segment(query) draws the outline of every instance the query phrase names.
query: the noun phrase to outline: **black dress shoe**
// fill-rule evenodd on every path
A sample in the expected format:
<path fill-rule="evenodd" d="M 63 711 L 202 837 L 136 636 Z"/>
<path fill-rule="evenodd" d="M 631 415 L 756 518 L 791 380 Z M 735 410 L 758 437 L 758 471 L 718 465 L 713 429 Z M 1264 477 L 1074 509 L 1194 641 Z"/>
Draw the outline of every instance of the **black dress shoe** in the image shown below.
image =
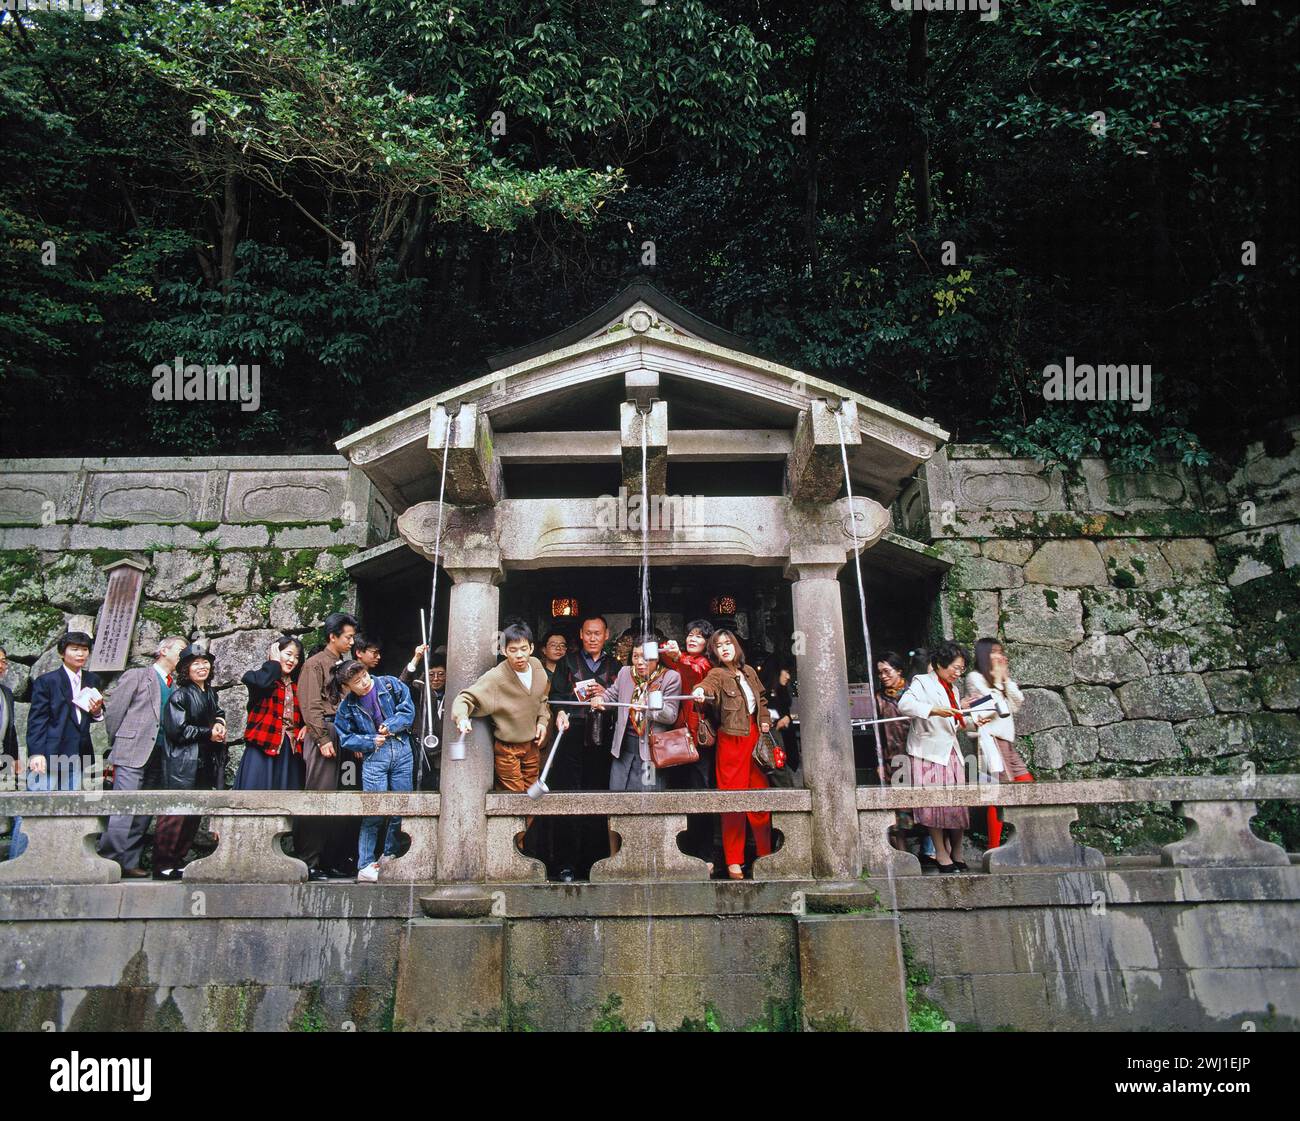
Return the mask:
<path fill-rule="evenodd" d="M 323 870 L 319 869 L 310 869 L 308 876 L 308 882 L 321 882 L 330 880 L 331 876 Z"/>
<path fill-rule="evenodd" d="M 939 867 L 937 860 L 933 857 L 926 854 L 919 854 L 918 859 L 923 869 L 927 867 Z"/>
<path fill-rule="evenodd" d="M 938 871 L 943 874 L 953 874 L 958 872 L 961 870 L 955 862 L 946 865 L 938 864 Z"/>
<path fill-rule="evenodd" d="M 123 878 L 137 879 L 149 877 L 151 873 L 147 870 L 139 867 L 128 869 L 124 869 L 122 873 Z"/>
<path fill-rule="evenodd" d="M 959 861 L 954 861 L 953 866 L 960 872 L 965 872 L 969 871 L 969 867 L 965 862 Z"/>
<path fill-rule="evenodd" d="M 178 868 L 154 870 L 153 874 L 153 878 L 157 880 L 168 881 L 180 881 L 183 877 L 183 870 Z"/>

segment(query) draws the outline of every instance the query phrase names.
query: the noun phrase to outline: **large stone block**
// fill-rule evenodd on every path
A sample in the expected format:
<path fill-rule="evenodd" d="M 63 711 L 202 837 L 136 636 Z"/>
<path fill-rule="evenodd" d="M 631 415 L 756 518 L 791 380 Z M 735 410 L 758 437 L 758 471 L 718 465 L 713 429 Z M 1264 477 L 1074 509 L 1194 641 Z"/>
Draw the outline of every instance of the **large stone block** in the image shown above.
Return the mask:
<path fill-rule="evenodd" d="M 507 1027 L 504 1003 L 505 965 L 505 931 L 503 922 L 481 919 L 415 919 L 406 924 L 400 948 L 394 1013 L 395 1030 L 442 1031 L 500 1030 Z"/>
<path fill-rule="evenodd" d="M 1160 542 L 1159 548 L 1170 568 L 1172 575 L 1177 582 L 1210 582 L 1219 578 L 1218 559 L 1214 548 L 1207 540 L 1196 538 L 1185 538 Z"/>
<path fill-rule="evenodd" d="M 64 610 L 81 613 L 95 613 L 106 595 L 108 579 L 107 573 L 92 561 L 90 556 L 83 554 L 66 554 L 57 560 L 46 570 L 44 580 L 44 597 L 47 602 Z"/>
<path fill-rule="evenodd" d="M 1104 585 L 1108 582 L 1106 569 L 1096 544 L 1085 540 L 1045 541 L 1024 566 L 1024 578 L 1028 583 L 1049 585 L 1057 587 L 1087 587 Z"/>
<path fill-rule="evenodd" d="M 1011 565 L 1022 566 L 1034 552 L 1036 542 L 1025 540 L 994 539 L 983 542 L 981 549 L 983 555 L 994 561 Z"/>
<path fill-rule="evenodd" d="M 1227 755 L 1243 754 L 1250 751 L 1253 745 L 1253 734 L 1249 720 L 1243 715 L 1231 715 L 1223 714 L 1186 721 L 1175 726 L 1175 732 L 1180 743 L 1192 758 L 1211 758 Z"/>
<path fill-rule="evenodd" d="M 1107 634 L 1094 634 L 1086 638 L 1072 651 L 1071 662 L 1075 679 L 1086 683 L 1113 684 L 1145 676 L 1149 673 L 1148 664 L 1126 636 Z"/>
<path fill-rule="evenodd" d="M 1235 615 L 1230 594 L 1223 585 L 1204 584 L 1157 589 L 1151 592 L 1149 598 L 1150 613 L 1149 620 L 1158 627 L 1169 629 L 1183 629 L 1190 624 L 1203 625 L 1214 623 L 1228 626 L 1233 624 Z"/>
<path fill-rule="evenodd" d="M 0 637 L 10 658 L 37 658 L 63 633 L 65 620 L 62 612 L 43 604 L 22 605 L 7 603 L 0 605 Z"/>
<path fill-rule="evenodd" d="M 355 519 L 357 513 L 348 502 L 348 480 L 346 466 L 336 470 L 231 471 L 228 480 L 222 520 L 233 523 L 324 522 Z"/>
<path fill-rule="evenodd" d="M 275 595 L 270 604 L 270 621 L 273 628 L 285 632 L 295 632 L 304 630 L 311 625 L 311 620 L 305 619 L 298 605 L 299 592 L 282 592 Z"/>
<path fill-rule="evenodd" d="M 1092 634 L 1124 634 L 1140 627 L 1145 621 L 1147 613 L 1147 593 L 1125 589 L 1111 588 L 1089 588 L 1082 593 L 1086 630 Z"/>
<path fill-rule="evenodd" d="M 215 590 L 216 560 L 210 553 L 193 552 L 185 550 L 172 550 L 153 554 L 151 572 L 145 578 L 145 593 L 150 599 L 173 600 L 197 597 Z"/>
<path fill-rule="evenodd" d="M 1159 587 L 1174 582 L 1170 566 L 1161 551 L 1157 542 L 1143 539 L 1118 539 L 1099 542 L 1097 546 L 1111 580 L 1116 586 Z"/>
<path fill-rule="evenodd" d="M 1002 593 L 1002 613 L 1005 618 L 1003 633 L 1006 640 L 1045 645 L 1073 644 L 1084 637 L 1082 605 L 1079 592 L 1067 589 L 1058 590 L 1039 586 L 1025 586 Z"/>
<path fill-rule="evenodd" d="M 1300 707 L 1300 667 L 1293 663 L 1265 665 L 1255 672 L 1258 694 L 1267 708 L 1275 710 L 1293 710 Z"/>
<path fill-rule="evenodd" d="M 1183 673 L 1191 671 L 1191 658 L 1185 638 L 1177 632 L 1140 629 L 1129 632 L 1126 636 L 1147 664 L 1149 672 L 1157 674 Z M 1128 675 L 1127 679 L 1144 675 L 1135 673 Z"/>
<path fill-rule="evenodd" d="M 1093 727 L 1109 724 L 1124 719 L 1124 713 L 1110 688 L 1099 685 L 1076 685 L 1065 688 L 1065 699 L 1076 723 Z"/>
<path fill-rule="evenodd" d="M 255 568 L 252 554 L 243 552 L 228 552 L 220 556 L 220 566 L 215 587 L 218 594 L 242 594 L 249 591 Z"/>
<path fill-rule="evenodd" d="M 226 635 L 236 631 L 256 629 L 266 626 L 266 616 L 259 598 L 255 596 L 226 596 L 208 595 L 197 603 L 196 628 L 206 636 Z"/>
<path fill-rule="evenodd" d="M 1208 623 L 1188 628 L 1181 633 L 1187 644 L 1191 672 L 1200 672 L 1207 669 L 1219 670 L 1247 665 L 1247 656 L 1245 644 L 1239 631 L 1218 623 Z"/>
<path fill-rule="evenodd" d="M 271 643 L 279 637 L 279 632 L 267 629 L 241 631 L 213 639 L 210 648 L 216 662 L 212 683 L 218 690 L 239 682 L 246 671 L 259 668 L 267 659 Z"/>
<path fill-rule="evenodd" d="M 1212 715 L 1214 710 L 1206 688 L 1197 674 L 1168 674 L 1137 679 L 1119 687 L 1116 694 L 1128 719 L 1183 720 Z"/>
<path fill-rule="evenodd" d="M 227 723 L 227 743 L 233 743 L 243 738 L 247 720 L 248 688 L 241 684 L 228 686 L 218 691 L 218 701 L 225 714 Z"/>
<path fill-rule="evenodd" d="M 1249 720 L 1255 748 L 1259 755 L 1269 761 L 1295 760 L 1300 757 L 1300 718 L 1292 714 L 1262 712 L 1249 715 Z"/>
<path fill-rule="evenodd" d="M 1103 727 L 1098 732 L 1100 758 L 1109 760 L 1139 762 L 1177 758 L 1181 753 L 1171 723 L 1151 720 L 1128 720 L 1123 722 Z"/>
<path fill-rule="evenodd" d="M 1066 726 L 1072 723 L 1069 711 L 1059 694 L 1051 690 L 1026 687 L 1023 691 L 1024 697 L 1024 705 L 1015 717 L 1016 731 L 1022 735 L 1031 735 L 1048 728 Z"/>
<path fill-rule="evenodd" d="M 1221 712 L 1256 712 L 1261 706 L 1255 690 L 1254 675 L 1245 670 L 1227 670 L 1216 672 L 1207 672 L 1202 675 L 1202 680 L 1216 709 Z"/>
<path fill-rule="evenodd" d="M 964 556 L 957 561 L 949 575 L 952 586 L 965 589 L 999 590 L 1020 587 L 1026 582 L 1021 569 L 1014 565 L 1000 562 L 984 557 Z"/>
<path fill-rule="evenodd" d="M 1060 647 L 1008 642 L 1005 647 L 1010 666 L 1011 677 L 1022 686 L 1035 686 L 1059 688 L 1076 681 L 1076 675 L 1071 663 L 1071 656 Z"/>
<path fill-rule="evenodd" d="M 1037 768 L 1058 771 L 1068 765 L 1092 762 L 1097 758 L 1099 747 L 1097 730 L 1090 727 L 1058 727 L 1043 730 L 1032 737 L 1032 763 Z"/>
<path fill-rule="evenodd" d="M 804 1030 L 905 1031 L 907 1026 L 907 1011 L 904 993 L 902 956 L 897 919 L 892 916 L 846 915 L 809 915 L 798 919 L 799 964 Z"/>

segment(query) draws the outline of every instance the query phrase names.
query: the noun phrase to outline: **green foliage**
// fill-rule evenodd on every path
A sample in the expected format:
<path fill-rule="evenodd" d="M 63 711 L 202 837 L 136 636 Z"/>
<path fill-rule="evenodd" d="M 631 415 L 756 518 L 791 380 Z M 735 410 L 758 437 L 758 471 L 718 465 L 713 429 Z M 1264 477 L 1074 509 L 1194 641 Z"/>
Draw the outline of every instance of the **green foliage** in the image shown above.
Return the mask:
<path fill-rule="evenodd" d="M 630 1030 L 627 1023 L 622 1014 L 623 1002 L 622 997 L 616 993 L 610 993 L 597 1010 L 596 1017 L 593 1021 L 592 1028 L 593 1032 L 626 1032 Z"/>
<path fill-rule="evenodd" d="M 938 1032 L 950 1030 L 948 1017 L 943 1009 L 923 994 L 922 990 L 929 985 L 932 979 L 927 969 L 917 961 L 906 931 L 900 931 L 906 979 L 905 991 L 908 1014 L 909 1030 L 913 1032 Z"/>
<path fill-rule="evenodd" d="M 104 21 L 0 12 L 0 123 L 9 157 L 0 168 L 0 413 L 8 455 L 328 451 L 337 437 L 477 374 L 484 358 L 576 321 L 642 271 L 694 311 L 745 337 L 760 354 L 831 378 L 917 416 L 933 416 L 961 441 L 988 440 L 1067 469 L 1098 453 L 1137 473 L 1168 459 L 1201 468 L 1294 402 L 1295 334 L 1287 329 L 1300 267 L 1294 206 L 1300 149 L 1293 83 L 1300 15 L 1290 7 L 1225 0 L 1019 0 L 989 24 L 971 14 L 927 20 L 928 58 L 920 76 L 908 65 L 914 21 L 885 4 L 755 5 L 747 1 L 547 5 L 528 0 L 361 0 L 356 4 L 178 3 L 117 6 Z M 1040 372 L 1071 354 L 1079 361 L 1151 364 L 1153 407 L 1044 401 Z M 260 366 L 262 408 L 153 400 L 153 368 L 175 361 Z"/>

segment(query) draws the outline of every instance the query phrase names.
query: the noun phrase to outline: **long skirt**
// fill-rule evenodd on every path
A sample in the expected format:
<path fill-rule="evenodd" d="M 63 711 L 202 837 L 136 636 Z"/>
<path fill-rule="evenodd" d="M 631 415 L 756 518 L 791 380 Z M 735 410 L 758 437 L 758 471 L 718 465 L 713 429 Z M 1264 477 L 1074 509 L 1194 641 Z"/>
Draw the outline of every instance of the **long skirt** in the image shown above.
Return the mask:
<path fill-rule="evenodd" d="M 964 761 L 954 747 L 946 764 L 940 764 L 915 756 L 910 759 L 913 786 L 949 786 L 964 785 L 966 781 Z M 918 807 L 913 810 L 913 817 L 917 823 L 928 828 L 957 829 L 969 829 L 969 811 L 965 806 L 955 807 Z"/>
<path fill-rule="evenodd" d="M 717 788 L 721 790 L 732 789 L 766 789 L 770 785 L 763 773 L 753 761 L 753 750 L 759 734 L 757 724 L 751 720 L 750 732 L 744 736 L 737 736 L 721 731 L 717 732 Z M 741 865 L 744 861 L 746 819 L 754 834 L 757 856 L 769 855 L 772 850 L 770 812 L 751 813 L 725 813 L 721 815 L 724 859 L 728 865 Z"/>
<path fill-rule="evenodd" d="M 246 746 L 238 769 L 233 788 L 237 790 L 303 790 L 305 785 L 305 766 L 302 755 L 294 751 L 290 738 L 285 735 L 278 755 L 271 756 L 256 747 Z"/>

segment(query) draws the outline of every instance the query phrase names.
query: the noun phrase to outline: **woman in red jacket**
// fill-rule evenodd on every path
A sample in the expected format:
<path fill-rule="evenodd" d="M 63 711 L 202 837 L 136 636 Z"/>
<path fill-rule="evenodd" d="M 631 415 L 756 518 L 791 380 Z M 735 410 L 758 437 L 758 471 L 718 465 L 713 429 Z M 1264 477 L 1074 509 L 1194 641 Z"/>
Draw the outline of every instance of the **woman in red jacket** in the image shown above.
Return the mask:
<path fill-rule="evenodd" d="M 693 691 L 695 702 L 708 704 L 717 722 L 717 747 L 716 772 L 718 789 L 766 789 L 770 784 L 752 758 L 759 734 L 770 730 L 766 693 L 756 673 L 745 663 L 743 650 L 736 636 L 729 630 L 716 630 L 709 639 L 707 649 L 714 667 Z M 726 813 L 722 815 L 723 851 L 730 879 L 743 879 L 746 818 L 754 834 L 756 853 L 761 857 L 771 853 L 770 812 L 754 813 Z"/>
<path fill-rule="evenodd" d="M 306 783 L 302 744 L 305 728 L 299 707 L 296 681 L 303 659 L 303 646 L 297 638 L 285 634 L 271 645 L 270 656 L 260 669 L 247 672 L 241 680 L 249 692 L 248 718 L 244 734 L 245 747 L 233 788 L 243 790 L 303 790 Z"/>
<path fill-rule="evenodd" d="M 706 652 L 707 643 L 714 629 L 709 620 L 697 619 L 687 624 L 684 653 L 674 639 L 661 645 L 660 652 L 663 662 L 679 673 L 682 694 L 691 693 L 713 667 Z M 697 763 L 668 769 L 664 773 L 667 788 L 671 790 L 692 790 L 713 788 L 715 777 L 715 746 L 699 746 L 697 732 L 699 718 L 693 700 L 681 702 L 675 727 L 688 727 L 700 757 Z M 687 854 L 706 861 L 709 875 L 713 875 L 716 850 L 714 815 L 690 813 L 681 847 Z"/>

